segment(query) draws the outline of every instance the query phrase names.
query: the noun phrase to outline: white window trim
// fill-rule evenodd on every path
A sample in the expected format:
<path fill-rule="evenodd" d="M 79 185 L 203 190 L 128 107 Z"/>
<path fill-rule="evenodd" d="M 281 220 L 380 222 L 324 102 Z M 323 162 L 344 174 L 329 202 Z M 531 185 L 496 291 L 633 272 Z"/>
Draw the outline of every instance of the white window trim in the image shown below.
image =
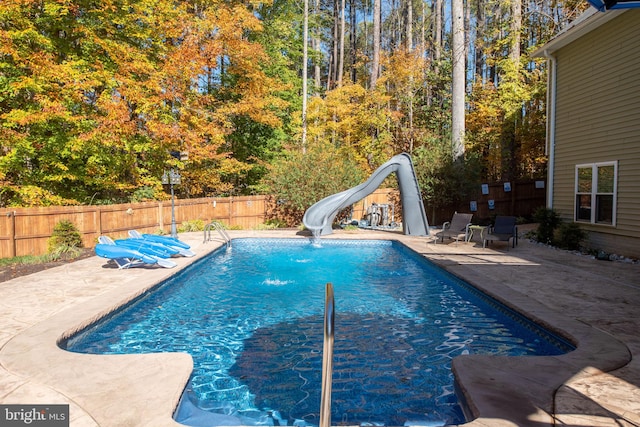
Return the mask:
<path fill-rule="evenodd" d="M 617 194 L 618 172 L 618 160 L 614 161 L 592 163 L 580 164 L 575 166 L 575 171 L 574 180 L 575 182 L 573 200 L 574 198 L 574 207 L 573 214 L 574 222 L 608 227 L 612 227 L 616 226 L 617 212 Z M 612 224 L 597 222 L 596 221 L 597 210 L 596 205 L 597 185 L 598 183 L 597 168 L 603 166 L 614 166 L 614 172 L 612 218 Z M 578 179 L 578 170 L 581 168 L 587 168 L 592 167 L 591 201 L 591 217 L 589 222 L 582 220 L 578 220 L 577 215 L 577 209 Z"/>

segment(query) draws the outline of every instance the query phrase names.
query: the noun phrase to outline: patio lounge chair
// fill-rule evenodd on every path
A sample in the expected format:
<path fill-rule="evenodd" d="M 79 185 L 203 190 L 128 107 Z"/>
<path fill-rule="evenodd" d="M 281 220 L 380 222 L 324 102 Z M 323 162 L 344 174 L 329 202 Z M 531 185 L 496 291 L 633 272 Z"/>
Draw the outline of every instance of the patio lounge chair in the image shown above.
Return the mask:
<path fill-rule="evenodd" d="M 168 247 L 178 251 L 177 254 L 186 257 L 192 257 L 196 255 L 190 248 L 190 246 L 176 238 L 165 236 L 156 235 L 150 234 L 142 234 L 136 230 L 129 230 L 128 234 L 131 239 L 140 239 L 146 242 L 150 242 L 156 244 L 160 244 Z"/>
<path fill-rule="evenodd" d="M 517 244 L 518 237 L 517 233 L 516 218 L 512 216 L 497 216 L 493 225 L 484 236 L 483 243 L 483 248 L 486 247 L 487 242 L 496 241 L 507 241 L 512 240 L 511 244 L 514 249 Z M 507 249 L 509 246 L 507 243 Z"/>
<path fill-rule="evenodd" d="M 99 243 L 95 247 L 95 252 L 97 256 L 111 260 L 115 262 L 119 269 L 123 269 L 148 264 L 152 265 L 157 263 L 157 259 L 151 257 L 134 250 L 115 245 Z"/>
<path fill-rule="evenodd" d="M 155 261 L 159 265 L 164 268 L 173 268 L 177 266 L 176 262 L 167 259 L 173 254 L 178 252 L 176 251 L 171 251 L 159 245 L 147 244 L 141 241 L 136 242 L 135 239 L 121 239 L 114 241 L 110 237 L 102 235 L 98 239 L 99 244 L 103 245 L 112 246 L 122 249 L 127 249 L 141 254 Z M 118 261 L 114 259 L 117 264 Z M 112 248 L 111 252 L 114 252 Z"/>
<path fill-rule="evenodd" d="M 436 239 L 433 243 L 437 243 L 438 237 L 442 243 L 445 237 L 450 238 L 456 241 L 456 245 L 459 240 L 466 240 L 469 230 L 468 228 L 471 224 L 471 219 L 474 214 L 462 214 L 455 212 L 450 222 L 445 222 L 442 227 L 442 231 L 435 233 Z"/>

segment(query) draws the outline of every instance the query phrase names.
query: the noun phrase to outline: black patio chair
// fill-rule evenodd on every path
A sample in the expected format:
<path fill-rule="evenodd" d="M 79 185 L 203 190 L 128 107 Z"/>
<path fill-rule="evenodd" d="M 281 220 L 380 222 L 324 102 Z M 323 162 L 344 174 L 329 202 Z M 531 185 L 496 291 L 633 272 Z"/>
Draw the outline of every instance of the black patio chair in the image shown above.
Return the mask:
<path fill-rule="evenodd" d="M 511 239 L 511 244 L 514 249 L 517 244 L 518 236 L 516 222 L 516 217 L 510 216 L 497 216 L 494 225 L 489 228 L 483 239 L 483 248 L 486 247 L 487 242 L 498 241 L 507 241 L 507 244 Z M 509 243 L 506 247 L 509 248 Z"/>

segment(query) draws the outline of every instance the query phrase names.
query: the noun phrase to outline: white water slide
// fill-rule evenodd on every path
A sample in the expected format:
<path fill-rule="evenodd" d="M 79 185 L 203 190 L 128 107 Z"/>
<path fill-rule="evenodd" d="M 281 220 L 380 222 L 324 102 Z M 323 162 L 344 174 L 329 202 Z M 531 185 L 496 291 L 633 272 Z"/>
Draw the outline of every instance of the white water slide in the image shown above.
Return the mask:
<path fill-rule="evenodd" d="M 400 190 L 403 221 L 403 234 L 408 235 L 428 235 L 428 223 L 418 183 L 410 156 L 405 152 L 394 157 L 374 171 L 372 175 L 363 183 L 355 187 L 327 197 L 312 205 L 304 214 L 303 221 L 305 227 L 311 231 L 314 236 L 332 234 L 332 224 L 337 214 L 343 209 L 357 202 L 373 192 L 379 187 L 387 176 L 394 172 L 396 173 Z"/>

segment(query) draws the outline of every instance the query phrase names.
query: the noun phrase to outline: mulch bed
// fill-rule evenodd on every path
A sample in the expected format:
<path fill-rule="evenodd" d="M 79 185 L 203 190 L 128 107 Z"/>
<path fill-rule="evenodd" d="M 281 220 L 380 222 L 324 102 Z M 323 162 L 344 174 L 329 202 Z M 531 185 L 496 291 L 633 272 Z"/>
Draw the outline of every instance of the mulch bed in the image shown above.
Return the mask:
<path fill-rule="evenodd" d="M 67 259 L 62 258 L 55 261 L 31 264 L 27 264 L 19 263 L 4 267 L 0 267 L 0 282 L 4 282 L 15 278 L 25 276 L 51 268 L 74 262 L 78 260 L 90 257 L 94 255 L 93 249 L 84 248 L 78 257 Z"/>

